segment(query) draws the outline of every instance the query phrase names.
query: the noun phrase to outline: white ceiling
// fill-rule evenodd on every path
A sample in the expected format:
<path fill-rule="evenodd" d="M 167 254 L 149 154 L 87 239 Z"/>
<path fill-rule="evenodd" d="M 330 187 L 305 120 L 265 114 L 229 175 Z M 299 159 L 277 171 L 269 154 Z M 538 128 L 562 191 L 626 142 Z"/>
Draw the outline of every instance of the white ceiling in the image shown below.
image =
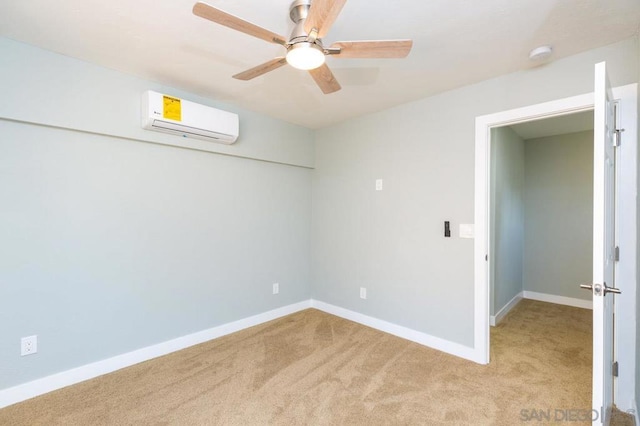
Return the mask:
<path fill-rule="evenodd" d="M 327 58 L 343 90 L 324 96 L 306 72 L 284 67 L 248 82 L 231 79 L 232 75 L 283 54 L 283 48 L 194 16 L 191 11 L 195 0 L 5 0 L 0 3 L 0 35 L 141 77 L 308 127 L 317 128 L 496 76 L 536 66 L 528 60 L 528 52 L 541 44 L 554 45 L 553 60 L 625 39 L 637 34 L 640 20 L 640 0 L 393 0 L 349 0 L 324 41 L 326 46 L 335 41 L 406 38 L 414 39 L 414 47 L 408 58 L 379 60 Z M 289 0 L 208 0 L 211 5 L 287 37 L 292 26 L 288 16 Z"/>

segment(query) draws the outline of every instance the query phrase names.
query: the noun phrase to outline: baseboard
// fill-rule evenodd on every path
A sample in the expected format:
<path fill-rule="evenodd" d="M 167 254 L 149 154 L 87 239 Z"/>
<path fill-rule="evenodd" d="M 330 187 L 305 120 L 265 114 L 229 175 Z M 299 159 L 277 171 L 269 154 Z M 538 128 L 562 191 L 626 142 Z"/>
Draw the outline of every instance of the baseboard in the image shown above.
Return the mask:
<path fill-rule="evenodd" d="M 251 327 L 312 307 L 311 302 L 307 300 L 301 302 L 205 330 L 147 347 L 65 371 L 0 391 L 0 408 L 8 406 L 52 391 L 106 374 L 132 365 L 158 357 Z"/>
<path fill-rule="evenodd" d="M 479 362 L 474 348 L 466 346 L 340 307 L 315 300 L 308 300 L 195 333 L 82 366 L 9 388 L 0 391 L 0 408 L 4 407 L 71 385 L 113 372 L 126 367 L 177 351 L 303 310 L 312 307 L 320 310 L 440 351 L 475 362 Z M 577 306 L 571 303 L 563 303 L 566 299 L 572 301 L 579 300 L 530 292 L 525 292 L 522 297 Z M 519 300 L 519 294 L 503 308 L 496 316 L 502 318 Z"/>
<path fill-rule="evenodd" d="M 527 291 L 523 291 L 523 296 L 525 299 L 529 299 L 552 303 L 570 306 L 587 309 L 593 309 L 593 305 L 591 300 L 586 300 L 542 293 Z"/>
<path fill-rule="evenodd" d="M 587 309 L 592 309 L 592 301 L 548 294 L 528 291 L 523 291 L 517 295 L 510 301 L 494 316 L 490 316 L 490 326 L 496 326 L 517 303 L 522 299 L 528 299 L 542 301 L 557 304 L 565 305 Z"/>
<path fill-rule="evenodd" d="M 501 322 L 502 320 L 509 312 L 523 297 L 524 292 L 520 292 L 504 306 L 498 312 L 495 316 L 490 316 L 490 325 L 495 326 Z"/>
<path fill-rule="evenodd" d="M 405 327 L 401 326 L 356 312 L 316 300 L 311 300 L 311 307 L 336 316 L 391 334 L 416 343 L 472 361 L 477 362 L 477 355 L 473 347 L 469 347 Z"/>

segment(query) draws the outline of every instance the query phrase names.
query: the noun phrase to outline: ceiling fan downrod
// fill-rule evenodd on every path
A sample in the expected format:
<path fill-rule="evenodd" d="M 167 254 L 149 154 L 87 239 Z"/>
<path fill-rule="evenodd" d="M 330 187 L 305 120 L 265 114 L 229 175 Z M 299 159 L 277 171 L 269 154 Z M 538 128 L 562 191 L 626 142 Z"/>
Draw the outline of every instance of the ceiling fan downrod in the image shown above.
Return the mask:
<path fill-rule="evenodd" d="M 295 0 L 290 6 L 290 19 L 294 22 L 295 26 L 291 33 L 288 44 L 291 45 L 301 42 L 315 43 L 322 49 L 322 42 L 318 38 L 318 30 L 315 28 L 308 33 L 305 29 L 305 23 L 310 9 L 311 1 L 309 0 Z"/>

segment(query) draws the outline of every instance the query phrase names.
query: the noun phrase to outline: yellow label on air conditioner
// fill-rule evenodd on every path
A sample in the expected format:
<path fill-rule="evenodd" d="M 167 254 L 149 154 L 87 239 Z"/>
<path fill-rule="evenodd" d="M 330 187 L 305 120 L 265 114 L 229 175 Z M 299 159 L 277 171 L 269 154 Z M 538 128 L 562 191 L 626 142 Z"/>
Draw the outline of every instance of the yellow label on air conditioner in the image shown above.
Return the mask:
<path fill-rule="evenodd" d="M 163 118 L 170 119 L 178 121 L 181 121 L 181 100 L 177 98 L 170 97 L 163 94 Z"/>

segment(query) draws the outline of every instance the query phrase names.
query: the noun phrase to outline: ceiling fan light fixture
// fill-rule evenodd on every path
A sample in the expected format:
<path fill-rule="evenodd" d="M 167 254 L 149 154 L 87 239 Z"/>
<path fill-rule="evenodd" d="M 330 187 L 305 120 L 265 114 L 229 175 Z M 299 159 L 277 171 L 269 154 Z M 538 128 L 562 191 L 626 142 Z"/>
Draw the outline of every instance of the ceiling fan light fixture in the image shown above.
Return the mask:
<path fill-rule="evenodd" d="M 324 52 L 317 44 L 309 42 L 301 42 L 293 44 L 289 48 L 286 56 L 286 60 L 292 67 L 303 70 L 309 70 L 316 69 L 325 63 L 325 56 Z"/>

